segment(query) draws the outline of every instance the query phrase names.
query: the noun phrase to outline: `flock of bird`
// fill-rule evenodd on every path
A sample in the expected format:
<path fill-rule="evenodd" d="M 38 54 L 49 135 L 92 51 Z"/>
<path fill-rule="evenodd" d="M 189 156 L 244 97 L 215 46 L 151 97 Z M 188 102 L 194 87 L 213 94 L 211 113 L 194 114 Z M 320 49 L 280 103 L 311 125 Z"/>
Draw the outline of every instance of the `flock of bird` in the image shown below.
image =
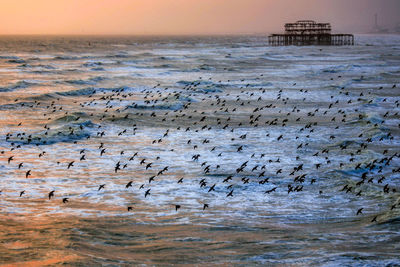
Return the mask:
<path fill-rule="evenodd" d="M 97 107 L 100 111 L 100 104 L 104 105 L 99 113 L 86 115 L 95 123 L 97 129 L 83 137 L 87 139 L 95 139 L 97 143 L 98 158 L 110 153 L 109 144 L 101 140 L 109 133 L 101 128 L 108 123 L 121 121 L 132 123 L 117 134 L 117 138 L 132 138 L 143 124 L 150 122 L 160 125 L 164 125 L 166 129 L 162 137 L 152 140 L 152 145 L 159 145 L 174 131 L 184 132 L 189 137 L 185 141 L 187 147 L 193 151 L 191 161 L 202 170 L 204 176 L 217 172 L 222 167 L 217 163 L 211 163 L 199 152 L 201 148 L 206 148 L 218 158 L 222 157 L 225 151 L 221 151 L 211 138 L 205 138 L 199 142 L 190 136 L 194 133 L 201 133 L 217 128 L 235 137 L 225 142 L 240 142 L 234 153 L 244 153 L 247 148 L 246 141 L 253 128 L 266 127 L 265 135 L 269 138 L 268 127 L 281 128 L 281 133 L 273 142 L 284 145 L 285 140 L 297 140 L 297 151 L 309 147 L 308 140 L 322 123 L 336 125 L 335 131 L 341 130 L 341 124 L 349 121 L 350 117 L 360 120 L 377 127 L 385 124 L 385 118 L 398 118 L 398 114 L 395 110 L 386 112 L 380 122 L 370 122 L 364 113 L 358 110 L 358 104 L 372 103 L 373 99 L 367 99 L 372 90 L 391 90 L 388 88 L 360 89 L 357 101 L 354 97 L 354 92 L 345 88 L 332 91 L 332 95 L 327 97 L 325 106 L 316 107 L 313 111 L 304 113 L 301 107 L 289 98 L 283 96 L 285 89 L 276 89 L 276 99 L 267 102 L 262 96 L 272 89 L 259 88 L 255 89 L 249 84 L 241 86 L 236 95 L 219 90 L 211 90 L 214 85 L 223 88 L 223 81 L 216 81 L 206 90 L 204 86 L 206 79 L 200 78 L 179 88 L 162 88 L 160 84 L 140 91 L 143 101 L 143 105 L 130 101 L 131 96 L 137 97 L 138 93 L 130 92 L 123 88 L 115 89 L 107 92 L 94 90 L 87 95 L 87 101 L 78 103 L 83 113 L 90 107 Z M 394 139 L 396 129 L 392 129 L 378 140 L 373 139 L 360 132 L 359 143 L 340 143 L 340 150 L 350 156 L 350 161 L 344 160 L 338 166 L 330 161 L 330 147 L 323 147 L 311 156 L 321 161 L 313 166 L 306 166 L 299 155 L 293 160 L 299 164 L 289 169 L 283 165 L 272 171 L 268 164 L 281 164 L 280 158 L 267 158 L 269 153 L 253 154 L 218 182 L 211 182 L 206 178 L 199 179 L 198 186 L 207 193 L 220 188 L 224 190 L 227 198 L 235 197 L 238 183 L 246 184 L 254 183 L 261 187 L 265 186 L 265 194 L 273 194 L 279 191 L 288 194 L 294 194 L 318 182 L 318 178 L 308 172 L 323 169 L 339 169 L 351 162 L 357 161 L 357 156 L 370 147 L 372 143 Z M 381 151 L 380 157 L 368 162 L 359 162 L 354 169 L 364 170 L 357 181 L 344 183 L 337 192 L 359 196 L 363 194 L 363 186 L 371 185 L 380 186 L 384 194 L 396 194 L 396 186 L 385 182 L 383 171 L 400 172 L 400 167 L 391 165 L 394 159 L 399 158 L 400 154 L 389 148 Z M 23 170 L 25 162 L 21 161 L 18 152 L 26 146 L 42 147 L 44 151 L 37 156 L 46 160 L 53 158 L 45 151 L 48 144 L 45 138 L 54 130 L 47 124 L 43 126 L 44 135 L 40 136 L 20 130 L 24 125 L 24 121 L 16 123 L 16 131 L 7 133 L 5 137 L 11 146 L 1 151 L 8 165 Z M 134 151 L 111 167 L 115 174 L 124 171 L 132 164 L 144 171 L 155 172 L 137 190 L 142 193 L 145 199 L 152 197 L 151 187 L 161 177 L 167 173 L 172 166 L 163 166 L 161 156 L 146 157 L 139 151 Z M 73 143 L 82 147 L 78 155 L 70 155 L 76 159 L 68 162 L 57 161 L 58 166 L 67 170 L 79 167 L 79 163 L 90 159 L 87 155 L 84 140 L 75 137 L 88 127 L 82 123 L 75 127 L 69 127 L 68 133 L 58 132 L 58 136 L 65 135 L 70 136 Z M 49 101 L 35 101 L 27 105 L 24 99 L 15 99 L 15 104 L 26 105 L 33 109 L 46 108 L 43 117 L 50 119 L 71 115 L 63 106 L 63 99 L 69 96 L 63 96 Z M 288 123 L 296 123 L 299 127 L 298 134 L 304 134 L 306 139 L 288 135 L 286 128 Z M 271 183 L 271 177 L 283 177 L 291 177 L 292 181 L 284 186 Z M 67 205 L 74 199 L 70 196 L 60 196 L 61 205 Z M 24 179 L 35 177 L 35 169 L 25 169 Z M 57 191 L 50 189 L 46 199 L 51 200 L 58 198 Z M 304 96 L 302 102 L 306 102 L 309 92 L 305 89 L 294 89 Z M 127 180 L 123 185 L 127 191 L 133 187 L 135 181 Z M 179 176 L 173 183 L 181 184 L 192 182 Z M 29 189 L 18 191 L 18 197 L 29 197 Z M 343 104 L 352 105 L 353 113 L 339 107 Z M 177 211 L 185 207 L 181 203 L 177 203 L 172 206 Z M 87 117 L 74 116 L 74 122 L 81 122 Z M 108 184 L 96 185 L 98 191 L 105 190 Z M 204 202 L 199 208 L 203 210 L 210 208 L 210 204 Z M 379 221 L 379 212 L 369 219 L 373 222 Z M 202 96 L 199 102 L 191 101 L 190 97 Z M 400 207 L 400 203 L 395 203 L 390 207 L 391 211 Z M 358 215 L 362 214 L 364 207 L 359 207 L 354 213 Z M 399 108 L 400 100 L 390 103 L 395 108 Z M 317 116 L 325 118 L 325 122 L 312 120 Z M 330 134 L 329 140 L 337 142 L 337 136 Z M 201 106 L 202 101 L 208 101 L 209 105 L 205 108 Z M 119 152 L 119 157 L 127 154 L 127 149 Z M 134 211 L 134 206 L 124 207 L 129 211 Z M 129 105 L 121 106 L 122 101 L 128 101 Z M 247 133 L 239 132 L 238 129 L 246 129 Z M 390 87 L 396 91 L 396 84 Z M 265 164 L 252 164 L 261 161 Z M 325 193 L 320 189 L 318 194 Z M 279 114 L 275 118 L 272 114 Z"/>

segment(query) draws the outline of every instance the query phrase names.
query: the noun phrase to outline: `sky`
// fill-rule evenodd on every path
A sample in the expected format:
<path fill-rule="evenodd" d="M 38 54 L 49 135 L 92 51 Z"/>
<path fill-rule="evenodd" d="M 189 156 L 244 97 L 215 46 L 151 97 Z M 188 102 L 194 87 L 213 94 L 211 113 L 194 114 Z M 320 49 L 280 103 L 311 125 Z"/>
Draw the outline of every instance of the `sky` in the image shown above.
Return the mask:
<path fill-rule="evenodd" d="M 304 19 L 311 19 L 321 22 L 331 22 L 334 31 L 347 33 L 368 31 L 374 24 L 374 13 L 378 14 L 379 25 L 391 27 L 400 23 L 400 0 L 0 0 L 0 34 L 130 34 L 134 35 L 153 34 L 177 35 L 186 34 L 244 34 L 282 32 L 284 23 Z"/>

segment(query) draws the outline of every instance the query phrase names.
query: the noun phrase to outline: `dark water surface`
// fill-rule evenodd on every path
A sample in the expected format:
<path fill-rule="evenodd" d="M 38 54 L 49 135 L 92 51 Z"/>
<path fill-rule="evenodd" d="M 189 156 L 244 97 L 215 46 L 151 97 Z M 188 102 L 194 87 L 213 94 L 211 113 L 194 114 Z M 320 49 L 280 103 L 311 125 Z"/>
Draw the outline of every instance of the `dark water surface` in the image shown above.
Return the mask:
<path fill-rule="evenodd" d="M 204 265 L 383 266 L 400 264 L 400 122 L 399 117 L 400 35 L 361 35 L 356 37 L 357 45 L 349 47 L 268 47 L 266 36 L 181 37 L 0 37 L 0 263 L 6 266 L 20 264 L 33 266 L 65 264 L 69 266 L 169 265 L 174 264 Z"/>

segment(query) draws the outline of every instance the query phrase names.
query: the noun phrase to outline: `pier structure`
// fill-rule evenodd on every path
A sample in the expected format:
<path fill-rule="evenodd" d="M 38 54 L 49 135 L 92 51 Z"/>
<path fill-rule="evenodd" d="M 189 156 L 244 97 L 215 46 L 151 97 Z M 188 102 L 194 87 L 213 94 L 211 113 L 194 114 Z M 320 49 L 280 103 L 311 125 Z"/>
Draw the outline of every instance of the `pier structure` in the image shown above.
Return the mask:
<path fill-rule="evenodd" d="M 301 46 L 308 45 L 354 45 L 354 36 L 351 34 L 331 34 L 331 27 L 330 23 L 317 23 L 312 20 L 301 20 L 294 23 L 285 23 L 285 34 L 273 34 L 268 37 L 269 45 L 276 46 L 280 46 L 297 45 Z"/>

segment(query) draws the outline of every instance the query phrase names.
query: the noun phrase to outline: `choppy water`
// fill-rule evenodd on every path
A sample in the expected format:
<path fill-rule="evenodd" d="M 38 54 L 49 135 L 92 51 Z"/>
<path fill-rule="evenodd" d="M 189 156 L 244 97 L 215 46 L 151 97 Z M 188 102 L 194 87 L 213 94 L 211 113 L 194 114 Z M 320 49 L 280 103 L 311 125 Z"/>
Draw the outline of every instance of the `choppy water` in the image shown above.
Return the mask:
<path fill-rule="evenodd" d="M 364 36 L 357 36 L 356 47 L 268 47 L 266 36 L 222 37 L 113 37 L 0 37 L 0 160 L 0 264 L 63 264 L 70 265 L 188 264 L 265 265 L 400 265 L 400 153 L 399 87 L 400 69 L 400 36 Z M 49 200 L 48 193 L 54 190 L 54 196 Z"/>

